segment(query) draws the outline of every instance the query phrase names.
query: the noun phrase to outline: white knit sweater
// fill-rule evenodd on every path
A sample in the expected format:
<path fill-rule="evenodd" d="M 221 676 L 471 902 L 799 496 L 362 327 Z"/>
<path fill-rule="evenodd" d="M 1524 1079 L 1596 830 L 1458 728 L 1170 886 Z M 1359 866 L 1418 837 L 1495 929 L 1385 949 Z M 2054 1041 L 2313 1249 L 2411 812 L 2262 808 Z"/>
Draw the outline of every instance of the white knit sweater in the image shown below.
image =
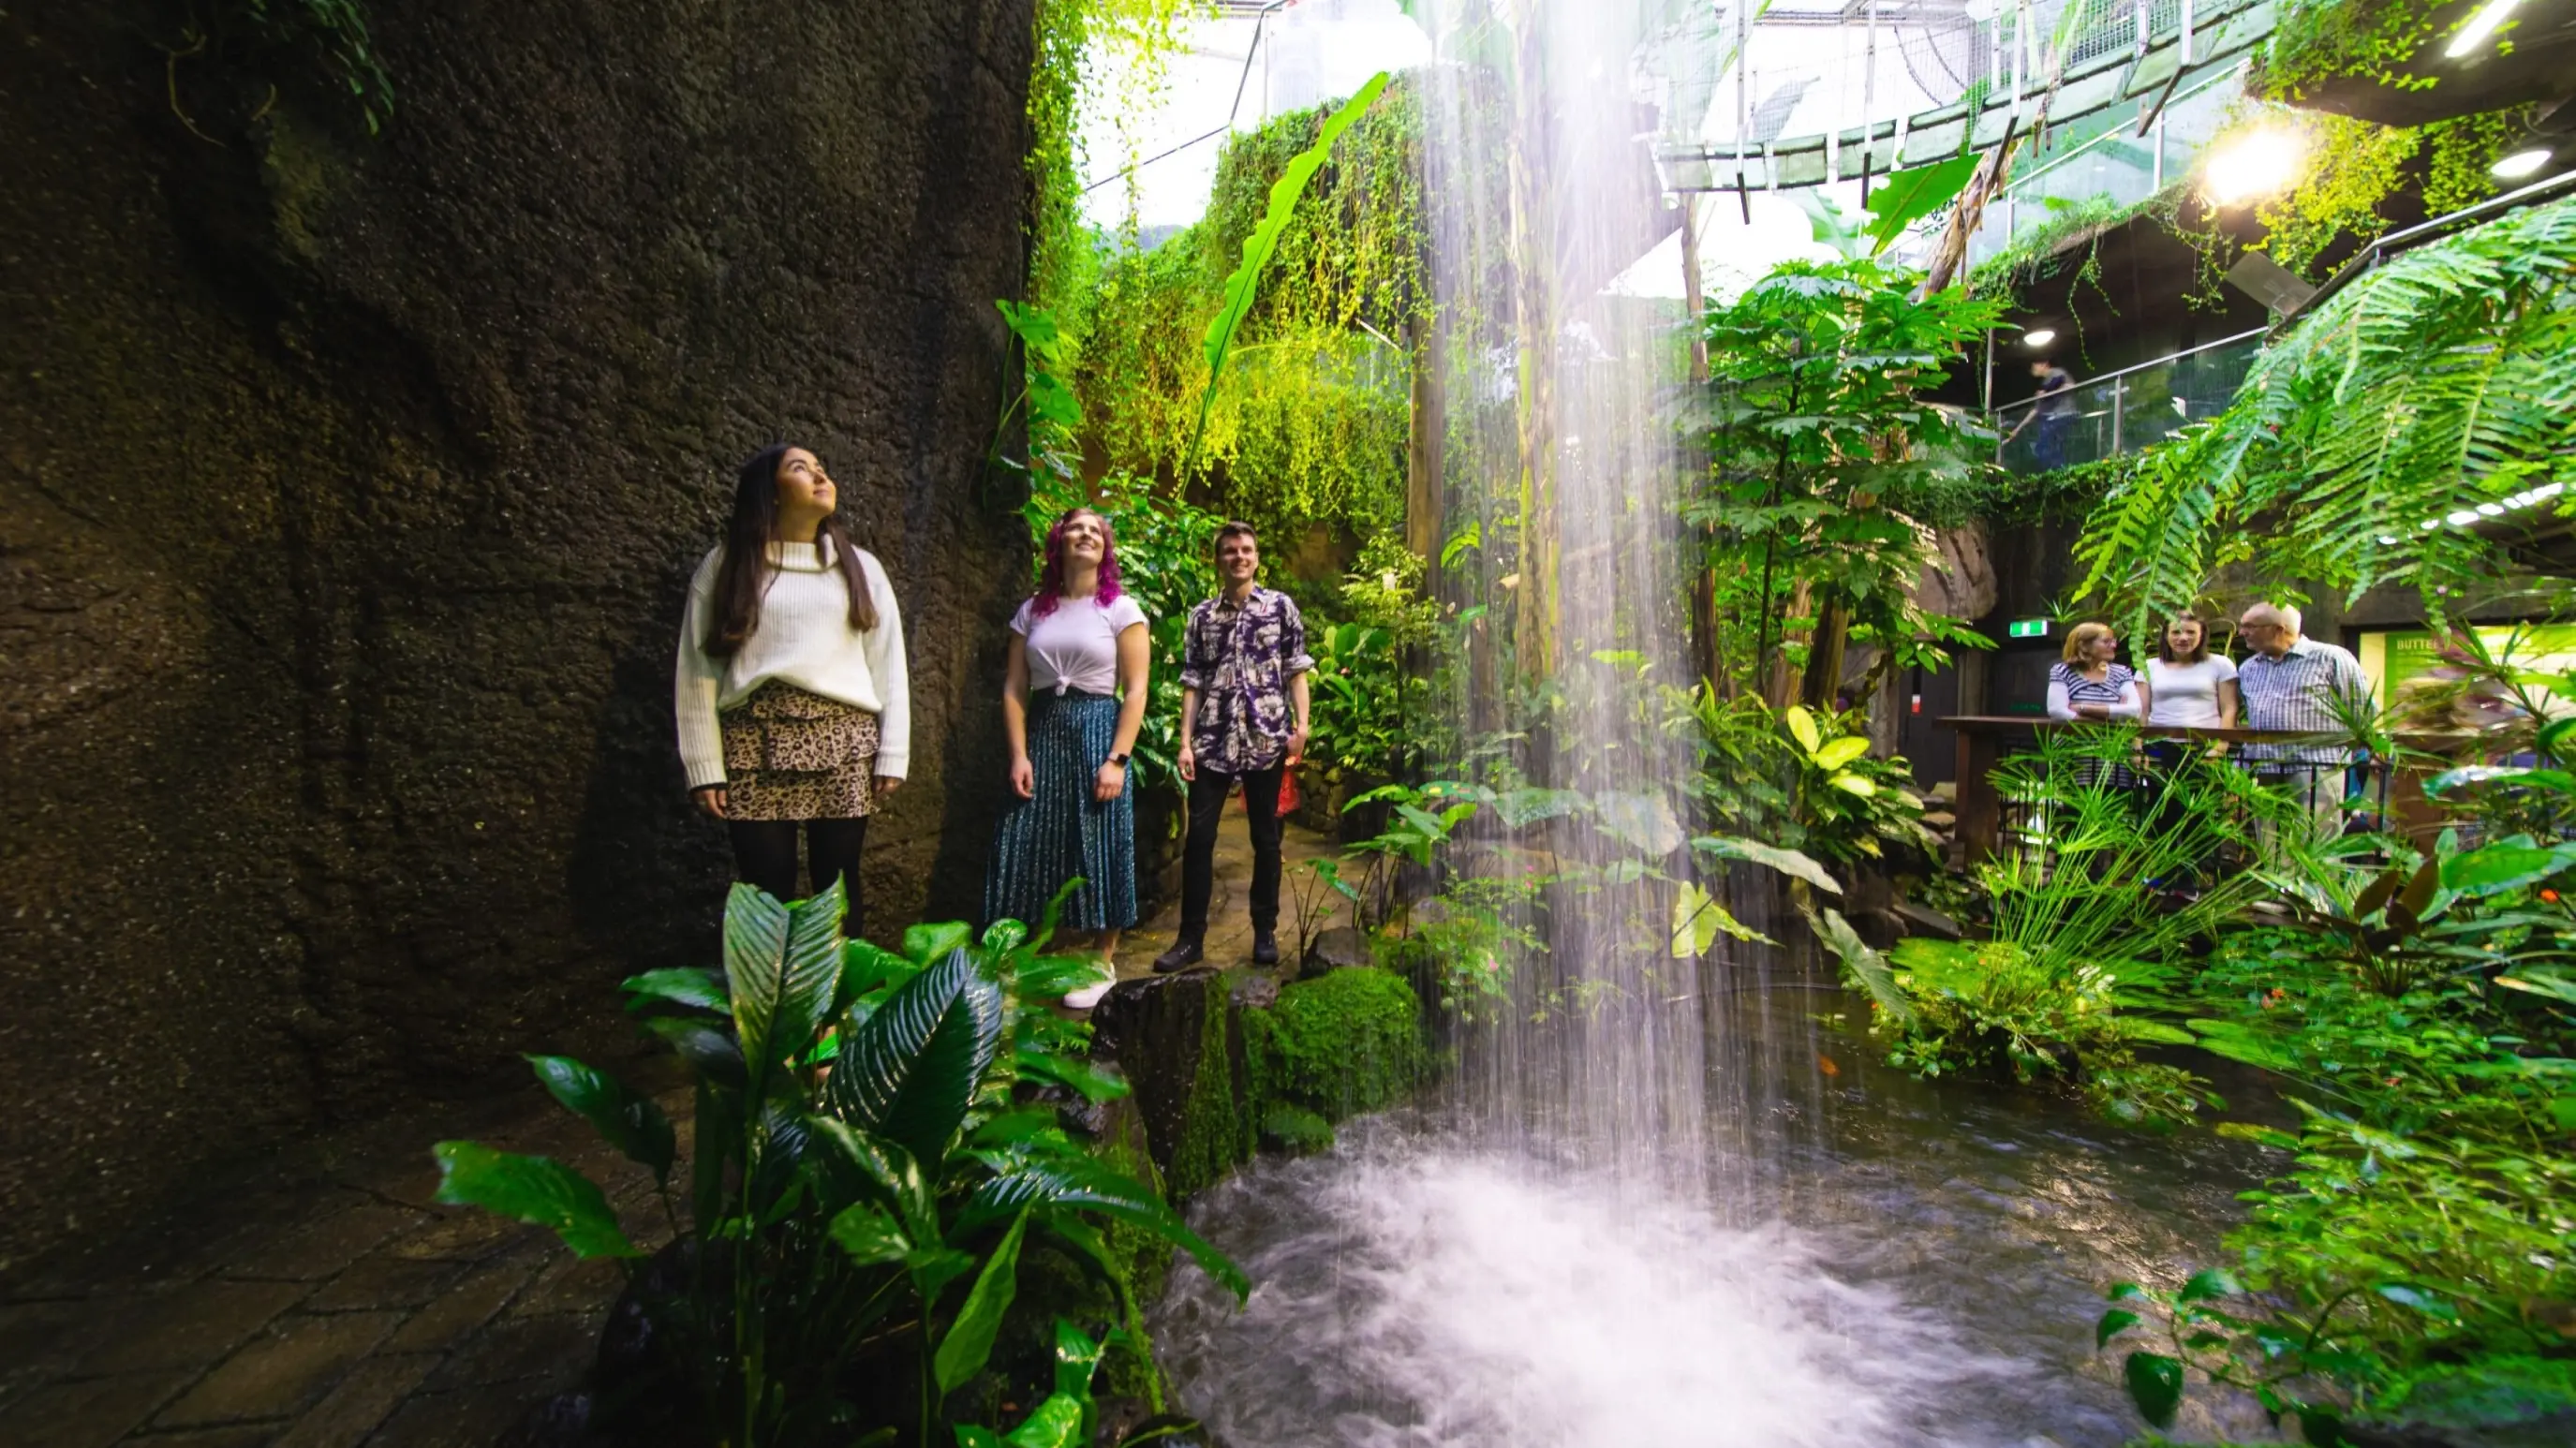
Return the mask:
<path fill-rule="evenodd" d="M 675 674 L 675 705 L 680 753 L 691 789 L 726 783 L 718 711 L 740 703 L 762 684 L 774 679 L 877 715 L 880 735 L 874 774 L 901 779 L 907 771 L 910 721 L 904 637 L 894 593 L 880 562 L 863 548 L 857 553 L 878 617 L 876 628 L 862 633 L 848 627 L 849 592 L 827 541 L 823 545 L 771 543 L 769 552 L 777 564 L 752 634 L 730 658 L 711 657 L 703 647 L 717 607 L 713 594 L 724 549 L 710 551 L 693 579 L 680 633 Z"/>

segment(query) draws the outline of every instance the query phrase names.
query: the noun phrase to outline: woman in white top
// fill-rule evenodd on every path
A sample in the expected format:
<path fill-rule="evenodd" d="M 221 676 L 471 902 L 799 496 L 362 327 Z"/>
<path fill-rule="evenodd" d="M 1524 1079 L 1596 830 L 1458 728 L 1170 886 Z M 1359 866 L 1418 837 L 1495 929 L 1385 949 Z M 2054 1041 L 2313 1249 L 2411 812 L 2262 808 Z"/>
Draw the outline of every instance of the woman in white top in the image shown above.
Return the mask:
<path fill-rule="evenodd" d="M 2147 722 L 2152 725 L 2233 728 L 2239 715 L 2235 664 L 2223 654 L 2211 655 L 2206 648 L 2206 626 L 2194 615 L 2187 612 L 2170 620 L 2164 629 L 2155 658 L 2148 662 L 2144 686 L 2149 704 Z"/>
<path fill-rule="evenodd" d="M 859 866 L 869 816 L 907 773 L 910 716 L 905 647 L 893 589 L 878 559 L 856 546 L 836 511 L 837 491 L 819 459 L 805 448 L 775 445 L 743 464 L 724 542 L 708 554 L 694 576 L 679 638 L 674 697 L 680 752 L 693 798 L 708 815 L 726 822 L 742 879 L 782 900 L 800 897 L 797 836 L 803 827 L 815 895 L 841 880 L 847 896 L 846 934 L 858 936 L 864 924 Z"/>
<path fill-rule="evenodd" d="M 1114 951 L 1121 932 L 1136 920 L 1133 790 L 1128 768 L 1148 697 L 1150 650 L 1145 612 L 1120 589 L 1112 527 L 1105 516 L 1087 507 L 1064 513 L 1049 532 L 1040 587 L 1012 618 L 1003 707 L 1014 799 L 1001 819 L 988 871 L 985 920 L 1016 919 L 1035 928 L 1065 882 L 1078 877 L 1084 882 L 1063 901 L 1059 927 L 1095 933 L 1103 969 L 1099 979 L 1065 998 L 1075 1010 L 1094 1006 L 1114 979 Z"/>

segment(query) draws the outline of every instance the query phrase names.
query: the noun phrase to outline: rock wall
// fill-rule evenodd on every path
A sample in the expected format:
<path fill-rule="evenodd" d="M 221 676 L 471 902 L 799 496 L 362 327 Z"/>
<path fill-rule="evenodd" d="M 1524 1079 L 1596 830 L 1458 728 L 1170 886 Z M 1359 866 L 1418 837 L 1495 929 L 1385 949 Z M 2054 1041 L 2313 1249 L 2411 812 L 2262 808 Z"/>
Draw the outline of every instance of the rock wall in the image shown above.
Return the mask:
<path fill-rule="evenodd" d="M 1001 753 L 991 696 L 1027 540 L 1012 505 L 978 480 L 1007 362 L 993 300 L 1020 287 L 1031 0 L 557 0 L 367 0 L 375 44 L 399 104 L 380 137 L 329 80 L 310 37 L 265 44 L 233 0 L 88 0 L 0 9 L 0 712 L 0 1100 L 0 1270 L 67 1236 L 97 1233 L 211 1165 L 301 1127 L 518 1079 L 517 1050 L 616 1048 L 615 980 L 640 966 L 708 960 L 729 859 L 717 828 L 689 815 L 671 739 L 668 672 L 686 574 L 713 539 L 739 458 L 779 436 L 815 446 L 902 593 L 918 718 L 912 777 L 871 839 L 874 920 L 973 911 Z"/>

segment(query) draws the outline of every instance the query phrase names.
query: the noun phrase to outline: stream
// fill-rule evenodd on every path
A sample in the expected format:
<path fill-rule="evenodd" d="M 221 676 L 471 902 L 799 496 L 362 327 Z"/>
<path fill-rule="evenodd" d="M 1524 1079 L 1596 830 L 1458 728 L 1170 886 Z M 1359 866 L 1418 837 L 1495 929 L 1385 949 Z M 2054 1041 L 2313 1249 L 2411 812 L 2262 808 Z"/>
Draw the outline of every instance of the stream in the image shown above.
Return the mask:
<path fill-rule="evenodd" d="M 1924 1083 L 1879 1064 L 1852 999 L 1835 992 L 1784 989 L 1754 1007 L 1745 1025 L 1764 1031 L 1770 1100 L 1708 1150 L 1706 1195 L 1608 1172 L 1541 1136 L 1497 1145 L 1459 1108 L 1428 1108 L 1346 1123 L 1335 1150 L 1308 1159 L 1263 1158 L 1192 1205 L 1192 1223 L 1247 1269 L 1257 1286 L 1246 1309 L 1192 1267 L 1180 1271 L 1150 1325 L 1182 1402 L 1226 1448 L 1633 1445 L 2052 1445 L 2114 1448 L 2147 1432 L 2118 1385 L 2119 1350 L 2096 1354 L 2091 1334 L 2106 1284 L 2127 1279 L 2169 1282 L 2211 1258 L 2263 1171 L 2261 1150 L 2199 1130 L 2158 1139 L 2092 1120 L 2072 1098 L 1974 1083 Z M 2254 1405 L 2196 1391 L 2175 1434 L 2264 1442 L 2276 1436 Z"/>

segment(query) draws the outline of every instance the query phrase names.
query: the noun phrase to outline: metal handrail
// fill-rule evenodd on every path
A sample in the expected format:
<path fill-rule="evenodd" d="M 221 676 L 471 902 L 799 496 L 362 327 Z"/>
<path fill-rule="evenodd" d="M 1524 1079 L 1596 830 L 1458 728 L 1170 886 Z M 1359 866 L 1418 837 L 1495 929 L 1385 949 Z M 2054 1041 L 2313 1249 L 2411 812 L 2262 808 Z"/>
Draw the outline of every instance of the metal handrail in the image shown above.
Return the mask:
<path fill-rule="evenodd" d="M 2257 328 L 2176 352 L 2156 359 L 2085 379 L 2065 392 L 2049 395 L 2053 397 L 2067 397 L 2076 392 L 2174 362 L 2203 352 L 2265 335 L 2267 328 Z M 1991 409 L 1992 414 L 1999 415 L 2011 409 L 2030 406 L 2044 399 L 2035 396 L 1997 405 Z"/>
<path fill-rule="evenodd" d="M 2316 307 L 2359 275 L 2377 265 L 2392 247 L 2439 232 L 2488 218 L 2489 213 L 2501 214 L 2540 199 L 2547 193 L 2576 186 L 2576 169 L 2571 169 L 2461 209 L 2373 239 L 2297 307 L 2279 314 L 2274 329 Z"/>

